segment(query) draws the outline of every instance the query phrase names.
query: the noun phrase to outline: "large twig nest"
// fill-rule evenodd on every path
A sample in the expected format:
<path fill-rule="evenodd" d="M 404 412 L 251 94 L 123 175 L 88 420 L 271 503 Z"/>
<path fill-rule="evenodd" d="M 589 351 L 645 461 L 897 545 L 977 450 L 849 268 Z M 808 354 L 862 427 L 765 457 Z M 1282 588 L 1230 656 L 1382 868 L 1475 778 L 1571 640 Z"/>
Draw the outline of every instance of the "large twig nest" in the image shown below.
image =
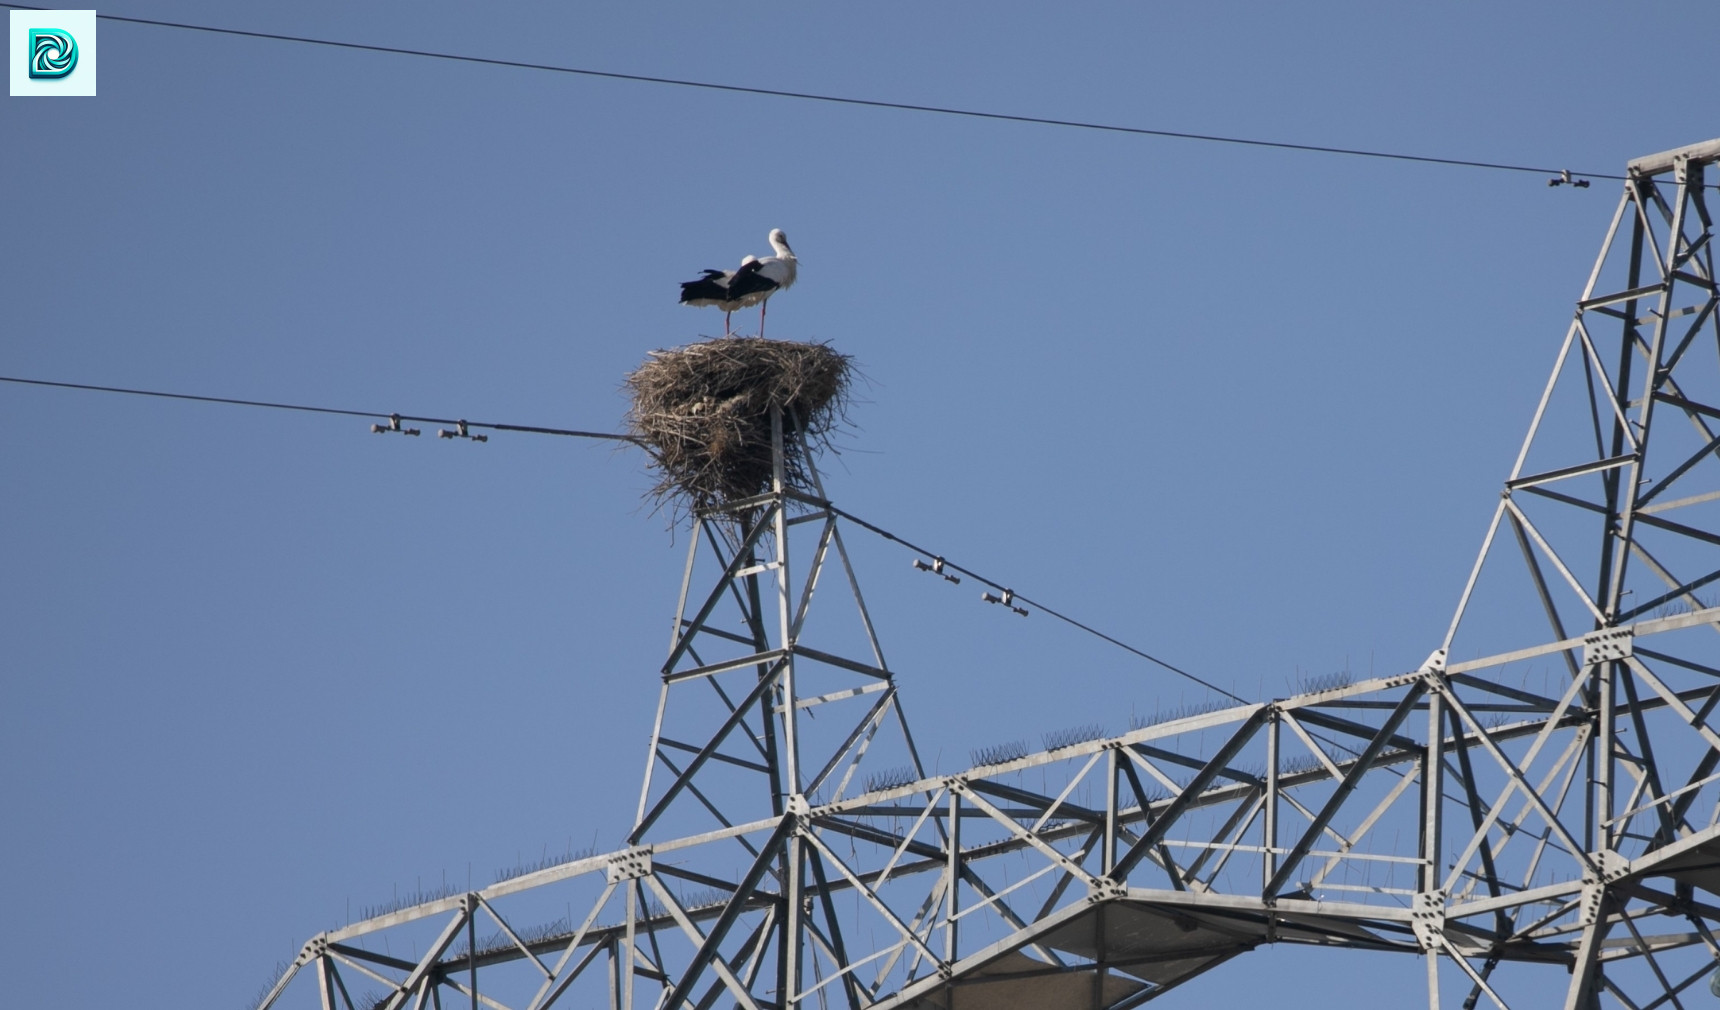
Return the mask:
<path fill-rule="evenodd" d="M 828 446 L 828 436 L 845 421 L 852 368 L 850 358 L 824 344 L 726 337 L 667 351 L 655 351 L 625 382 L 633 400 L 628 422 L 651 456 L 659 480 L 648 494 L 662 507 L 699 509 L 752 496 L 770 489 L 772 474 L 771 407 L 782 408 L 786 479 L 804 487 L 811 453 Z"/>

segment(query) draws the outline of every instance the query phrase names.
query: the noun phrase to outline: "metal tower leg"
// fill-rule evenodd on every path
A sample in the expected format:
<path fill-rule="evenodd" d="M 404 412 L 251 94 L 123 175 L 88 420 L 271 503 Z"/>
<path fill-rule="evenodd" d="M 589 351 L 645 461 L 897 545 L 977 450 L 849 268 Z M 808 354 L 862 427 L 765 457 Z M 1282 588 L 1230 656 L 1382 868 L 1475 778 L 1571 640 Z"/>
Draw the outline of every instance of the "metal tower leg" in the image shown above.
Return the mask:
<path fill-rule="evenodd" d="M 381 987 L 380 1010 L 440 1007 L 444 988 L 463 1004 L 530 1010 L 609 1003 L 613 1010 L 771 1010 L 847 1003 L 848 1010 L 952 1010 L 1005 1004 L 1062 1010 L 1129 1010 L 1183 986 L 1262 943 L 1299 943 L 1424 957 L 1428 1006 L 1441 1006 L 1441 957 L 1463 974 L 1464 1007 L 1565 990 L 1567 1008 L 1691 1005 L 1720 958 L 1720 322 L 1709 196 L 1720 140 L 1636 160 L 1441 646 L 1417 669 L 1359 681 L 1336 676 L 1285 699 L 1159 714 L 1124 726 L 1046 734 L 1041 751 L 1020 743 L 982 749 L 960 774 L 928 775 L 920 760 L 818 474 L 794 474 L 785 454 L 795 419 L 774 416 L 770 489 L 696 515 L 630 845 L 519 873 L 474 891 L 365 911 L 363 920 L 312 937 L 261 1007 L 291 999 L 300 966 L 318 979 L 299 1003 L 349 1010 L 348 981 L 363 976 Z M 844 573 L 854 610 L 813 599 L 832 566 Z"/>

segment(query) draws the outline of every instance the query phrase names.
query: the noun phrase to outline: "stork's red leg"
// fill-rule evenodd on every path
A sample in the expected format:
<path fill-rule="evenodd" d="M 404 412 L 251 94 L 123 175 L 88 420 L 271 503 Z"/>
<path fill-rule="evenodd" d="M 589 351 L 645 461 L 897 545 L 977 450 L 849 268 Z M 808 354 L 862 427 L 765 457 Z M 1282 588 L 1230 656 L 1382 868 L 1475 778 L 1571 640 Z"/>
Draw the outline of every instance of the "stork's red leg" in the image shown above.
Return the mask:
<path fill-rule="evenodd" d="M 768 304 L 768 300 L 761 302 L 761 313 L 759 337 L 762 339 L 764 336 L 764 325 L 765 315 Z"/>

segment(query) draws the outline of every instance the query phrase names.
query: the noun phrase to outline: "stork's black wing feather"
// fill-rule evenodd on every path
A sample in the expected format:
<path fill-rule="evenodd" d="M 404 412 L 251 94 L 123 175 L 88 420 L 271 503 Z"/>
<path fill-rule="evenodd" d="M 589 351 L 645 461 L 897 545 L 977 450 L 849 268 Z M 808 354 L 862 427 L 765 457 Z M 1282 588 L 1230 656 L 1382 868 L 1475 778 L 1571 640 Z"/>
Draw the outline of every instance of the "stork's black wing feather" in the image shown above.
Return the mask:
<path fill-rule="evenodd" d="M 706 269 L 699 280 L 681 283 L 680 303 L 698 303 L 707 304 L 727 300 L 730 296 L 728 286 L 728 276 L 725 271 Z"/>
<path fill-rule="evenodd" d="M 727 282 L 728 298 L 737 299 L 752 295 L 773 291 L 780 285 L 761 273 L 762 261 L 755 260 L 743 264 Z"/>

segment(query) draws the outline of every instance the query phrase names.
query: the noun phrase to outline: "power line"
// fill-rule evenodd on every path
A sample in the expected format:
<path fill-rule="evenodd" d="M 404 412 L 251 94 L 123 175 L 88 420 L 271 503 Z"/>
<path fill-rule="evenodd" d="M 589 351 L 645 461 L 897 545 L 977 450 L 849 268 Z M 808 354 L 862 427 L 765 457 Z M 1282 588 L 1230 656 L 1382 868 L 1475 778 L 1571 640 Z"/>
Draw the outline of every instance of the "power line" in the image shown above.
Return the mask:
<path fill-rule="evenodd" d="M 409 422 L 453 425 L 466 428 L 551 435 L 638 444 L 639 439 L 631 435 L 537 426 L 468 421 L 463 419 L 408 415 L 385 411 L 344 409 L 319 406 L 202 395 L 5 376 L 0 376 L 0 382 L 168 399 L 387 420 L 394 422 Z"/>
<path fill-rule="evenodd" d="M 917 545 L 889 531 L 829 504 L 829 511 L 870 532 L 928 557 L 938 558 L 941 568 L 951 569 L 992 588 L 1070 625 L 1239 703 L 1246 704 L 1246 699 L 1213 684 L 1183 669 L 1109 635 L 971 570 L 947 561 L 942 556 Z"/>
<path fill-rule="evenodd" d="M 486 65 L 568 74 L 606 79 L 855 106 L 1172 139 L 1456 167 L 1548 175 L 1571 175 L 1621 181 L 1628 179 L 1622 175 L 1444 157 L 1178 131 L 901 102 L 792 91 L 504 59 L 213 26 L 100 13 L 98 19 L 150 26 Z M 47 8 L 0 2 L 0 7 L 31 10 Z"/>
<path fill-rule="evenodd" d="M 396 427 L 402 422 L 454 425 L 467 429 L 540 434 L 638 444 L 641 440 L 631 435 L 537 426 L 468 421 L 461 419 L 400 414 L 374 410 L 355 410 L 315 405 L 256 400 L 38 379 L 0 375 L 0 382 L 34 386 L 297 412 L 388 420 Z M 1240 703 L 1246 700 L 1172 664 L 1124 642 L 967 568 L 945 562 L 947 567 L 1085 632 Z M 832 505 L 830 511 L 866 530 L 929 557 L 940 556 L 891 532 Z"/>
<path fill-rule="evenodd" d="M 831 512 L 887 540 L 898 543 L 911 550 L 936 559 L 938 572 L 953 570 L 1003 593 L 1006 600 L 1011 598 L 1032 606 L 1049 615 L 1068 624 L 1241 704 L 1250 704 L 1246 699 L 1088 625 L 964 567 L 958 565 L 883 528 L 827 503 L 825 507 Z M 1359 752 L 1321 732 L 1313 731 L 1309 734 L 1316 739 L 1355 756 Z"/>

